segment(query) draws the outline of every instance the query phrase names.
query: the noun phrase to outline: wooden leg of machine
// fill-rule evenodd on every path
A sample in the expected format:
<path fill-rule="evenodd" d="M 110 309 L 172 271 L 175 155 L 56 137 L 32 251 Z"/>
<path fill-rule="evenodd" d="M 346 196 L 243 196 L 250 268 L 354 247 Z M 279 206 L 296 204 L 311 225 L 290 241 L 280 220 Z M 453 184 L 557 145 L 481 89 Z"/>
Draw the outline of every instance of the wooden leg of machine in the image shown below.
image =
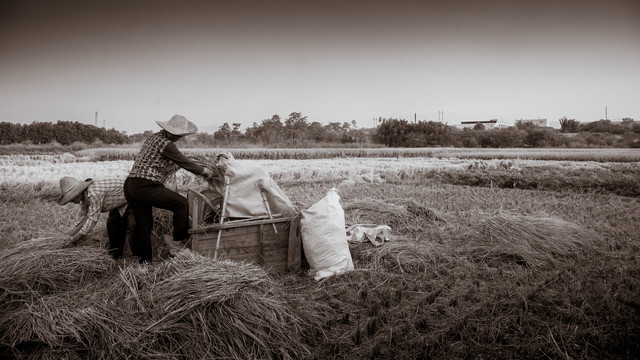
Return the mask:
<path fill-rule="evenodd" d="M 222 207 L 220 215 L 220 228 L 217 235 L 216 246 L 214 254 L 214 259 L 217 259 L 218 250 L 220 245 L 221 235 L 222 231 L 222 227 L 224 220 L 224 216 L 226 211 L 226 207 L 228 198 L 229 190 L 229 178 L 225 176 L 225 190 Z"/>
<path fill-rule="evenodd" d="M 262 198 L 269 217 L 269 219 L 273 221 L 273 217 L 270 208 L 266 195 L 264 191 L 261 191 Z M 274 231 L 277 235 L 278 232 L 275 223 L 272 222 L 272 224 Z"/>

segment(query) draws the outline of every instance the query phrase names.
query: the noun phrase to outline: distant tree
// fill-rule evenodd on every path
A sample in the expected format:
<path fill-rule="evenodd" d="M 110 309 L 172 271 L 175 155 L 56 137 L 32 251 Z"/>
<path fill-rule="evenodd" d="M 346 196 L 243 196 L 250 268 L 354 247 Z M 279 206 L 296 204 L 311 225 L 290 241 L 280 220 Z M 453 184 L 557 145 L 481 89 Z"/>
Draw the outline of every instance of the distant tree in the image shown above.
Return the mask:
<path fill-rule="evenodd" d="M 199 146 L 208 147 L 212 147 L 216 145 L 215 135 L 204 133 L 199 132 L 193 135 L 192 134 L 193 143 L 197 144 Z"/>
<path fill-rule="evenodd" d="M 229 123 L 225 122 L 224 124 L 220 126 L 218 130 L 214 133 L 214 137 L 216 141 L 218 141 L 229 144 L 232 135 L 231 130 Z"/>
<path fill-rule="evenodd" d="M 82 136 L 83 133 L 89 133 L 81 127 L 82 124 L 63 121 L 58 121 L 56 124 L 54 133 L 55 139 L 57 142 L 63 145 L 69 145 L 75 142 L 80 142 L 91 143 L 95 138 L 92 136 Z M 93 128 L 99 129 L 94 126 Z"/>
<path fill-rule="evenodd" d="M 620 125 L 626 129 L 632 129 L 633 127 L 636 123 L 633 118 L 625 118 L 627 117 L 623 118 Z"/>
<path fill-rule="evenodd" d="M 300 141 L 305 139 L 308 125 L 307 121 L 307 117 L 298 112 L 292 112 L 286 120 L 285 119 L 284 125 L 285 131 L 287 135 L 287 139 L 293 144 L 296 140 Z"/>
<path fill-rule="evenodd" d="M 138 143 L 142 142 L 152 135 L 153 133 L 152 131 L 148 130 L 147 130 L 142 133 L 134 134 L 129 136 L 129 140 L 134 143 Z"/>
<path fill-rule="evenodd" d="M 342 125 L 338 122 L 330 122 L 324 127 L 329 131 L 341 131 L 342 127 Z"/>
<path fill-rule="evenodd" d="M 451 136 L 453 128 L 450 126 L 440 122 L 430 121 L 420 121 L 413 124 L 409 124 L 413 139 L 422 139 L 416 143 L 409 145 L 412 146 L 416 146 L 420 147 L 425 146 L 447 146 L 451 144 Z"/>
<path fill-rule="evenodd" d="M 516 123 L 516 129 L 526 131 L 531 131 L 537 128 L 537 127 L 533 122 L 527 121 L 521 121 Z"/>
<path fill-rule="evenodd" d="M 485 130 L 485 128 L 484 124 L 480 123 L 476 123 L 478 124 L 474 125 L 473 130 Z"/>
<path fill-rule="evenodd" d="M 272 144 L 281 142 L 284 138 L 284 127 L 282 123 L 279 115 L 274 115 L 269 119 L 264 119 L 261 124 L 259 128 L 259 136 L 261 141 L 266 144 Z"/>
<path fill-rule="evenodd" d="M 243 135 L 241 131 L 240 132 L 241 123 L 233 123 L 232 126 L 231 134 L 230 135 L 234 142 L 242 139 L 243 137 Z"/>
<path fill-rule="evenodd" d="M 468 136 L 470 137 L 465 137 L 462 139 L 462 143 L 464 147 L 474 148 L 479 146 L 479 143 L 476 137 L 474 136 Z"/>
<path fill-rule="evenodd" d="M 580 126 L 580 122 L 574 119 L 568 119 L 567 117 L 559 118 L 559 122 L 561 127 L 561 131 L 563 132 L 570 133 L 574 133 L 578 132 Z"/>
<path fill-rule="evenodd" d="M 478 134 L 479 140 L 483 147 L 509 148 L 518 147 L 522 147 L 524 144 L 524 139 L 527 134 L 527 132 L 513 128 L 494 128 L 496 129 L 491 129 Z"/>
<path fill-rule="evenodd" d="M 543 147 L 547 145 L 547 131 L 541 129 L 539 130 L 528 131 L 526 137 L 525 135 L 524 144 L 531 147 Z"/>
<path fill-rule="evenodd" d="M 7 122 L 0 122 L 0 144 L 7 144 L 18 143 L 24 141 L 25 139 L 23 135 L 23 127 L 19 124 L 15 124 Z"/>
<path fill-rule="evenodd" d="M 391 147 L 400 147 L 405 146 L 410 131 L 410 127 L 408 121 L 403 119 L 386 119 L 378 126 L 376 136 L 377 141 Z"/>
<path fill-rule="evenodd" d="M 615 124 L 611 122 L 611 120 L 602 119 L 600 120 L 588 123 L 582 124 L 579 126 L 580 131 L 595 132 L 615 134 L 620 134 L 624 133 L 625 129 L 622 125 Z"/>
<path fill-rule="evenodd" d="M 316 143 L 319 142 L 323 141 L 326 137 L 326 132 L 323 126 L 318 122 L 313 122 L 308 126 L 307 130 L 307 134 L 309 139 L 315 141 Z"/>

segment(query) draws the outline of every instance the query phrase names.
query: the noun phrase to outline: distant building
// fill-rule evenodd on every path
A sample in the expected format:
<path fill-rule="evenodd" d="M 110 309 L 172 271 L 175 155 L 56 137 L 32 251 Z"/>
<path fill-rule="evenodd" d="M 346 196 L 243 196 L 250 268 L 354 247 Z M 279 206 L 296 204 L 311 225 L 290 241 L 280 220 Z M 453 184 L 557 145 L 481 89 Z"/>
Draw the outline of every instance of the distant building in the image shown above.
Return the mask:
<path fill-rule="evenodd" d="M 526 123 L 530 123 L 536 126 L 544 127 L 548 127 L 548 123 L 547 118 L 543 119 L 537 118 L 539 119 L 516 119 L 515 122 L 516 125 Z"/>
<path fill-rule="evenodd" d="M 512 126 L 510 125 L 502 122 L 498 122 L 498 120 L 496 119 L 492 119 L 490 120 L 468 121 L 462 121 L 461 124 L 455 126 L 460 129 L 469 128 L 473 129 L 476 125 L 481 124 L 484 126 L 484 129 L 500 128 Z"/>

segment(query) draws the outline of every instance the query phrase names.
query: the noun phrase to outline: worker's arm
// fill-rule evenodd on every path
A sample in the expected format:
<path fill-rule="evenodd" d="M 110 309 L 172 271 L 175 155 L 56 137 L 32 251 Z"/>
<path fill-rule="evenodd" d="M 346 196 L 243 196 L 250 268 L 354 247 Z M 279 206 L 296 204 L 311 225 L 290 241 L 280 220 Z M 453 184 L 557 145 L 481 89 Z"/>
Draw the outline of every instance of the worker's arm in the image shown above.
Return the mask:
<path fill-rule="evenodd" d="M 85 223 L 87 219 L 88 218 L 86 214 L 83 216 L 81 216 L 80 220 L 77 224 L 68 234 L 72 236 L 78 233 Z"/>
<path fill-rule="evenodd" d="M 88 234 L 94 227 L 98 220 L 101 209 L 101 202 L 98 196 L 94 193 L 90 191 L 87 191 L 86 202 L 88 203 L 88 207 L 86 213 L 86 217 L 79 229 L 76 233 L 72 235 L 72 241 L 76 242 Z"/>
<path fill-rule="evenodd" d="M 169 142 L 163 150 L 162 154 L 173 161 L 175 163 L 182 168 L 197 175 L 202 175 L 204 171 L 204 167 L 196 163 L 192 160 L 188 158 L 181 152 L 179 150 L 173 142 Z"/>

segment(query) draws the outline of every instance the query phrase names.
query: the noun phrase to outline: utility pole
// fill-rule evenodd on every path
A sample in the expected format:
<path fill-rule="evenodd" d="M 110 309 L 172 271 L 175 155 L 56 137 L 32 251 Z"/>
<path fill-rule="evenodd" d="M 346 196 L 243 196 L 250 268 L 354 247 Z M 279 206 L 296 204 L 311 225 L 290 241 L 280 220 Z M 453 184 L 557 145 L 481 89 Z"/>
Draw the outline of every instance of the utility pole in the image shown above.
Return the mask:
<path fill-rule="evenodd" d="M 606 105 L 605 108 L 605 120 L 608 120 L 608 110 Z"/>
<path fill-rule="evenodd" d="M 106 121 L 107 120 L 103 119 L 103 128 L 107 128 L 105 126 Z"/>
<path fill-rule="evenodd" d="M 97 127 L 98 112 L 96 110 L 95 115 L 95 126 Z"/>
<path fill-rule="evenodd" d="M 417 113 L 414 113 L 414 124 L 417 123 Z"/>

